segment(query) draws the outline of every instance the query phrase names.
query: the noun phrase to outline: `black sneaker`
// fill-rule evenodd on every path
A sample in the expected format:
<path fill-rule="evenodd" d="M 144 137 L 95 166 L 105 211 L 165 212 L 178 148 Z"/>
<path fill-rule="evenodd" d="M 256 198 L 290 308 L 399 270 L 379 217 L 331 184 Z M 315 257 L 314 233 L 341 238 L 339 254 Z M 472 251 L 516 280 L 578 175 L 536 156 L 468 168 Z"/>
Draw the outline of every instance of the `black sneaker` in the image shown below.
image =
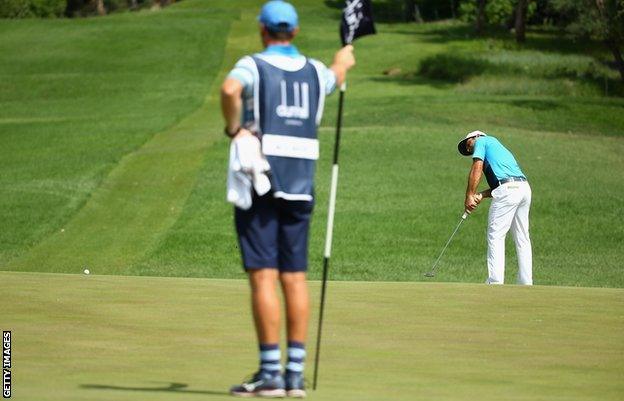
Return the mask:
<path fill-rule="evenodd" d="M 286 390 L 287 397 L 302 398 L 306 397 L 305 385 L 304 381 L 304 377 L 302 372 L 295 372 L 287 370 L 284 376 Z"/>
<path fill-rule="evenodd" d="M 284 379 L 280 373 L 274 375 L 265 371 L 258 371 L 254 375 L 251 380 L 245 382 L 239 385 L 233 386 L 230 390 L 230 395 L 241 397 L 255 397 L 278 398 L 286 397 Z"/>

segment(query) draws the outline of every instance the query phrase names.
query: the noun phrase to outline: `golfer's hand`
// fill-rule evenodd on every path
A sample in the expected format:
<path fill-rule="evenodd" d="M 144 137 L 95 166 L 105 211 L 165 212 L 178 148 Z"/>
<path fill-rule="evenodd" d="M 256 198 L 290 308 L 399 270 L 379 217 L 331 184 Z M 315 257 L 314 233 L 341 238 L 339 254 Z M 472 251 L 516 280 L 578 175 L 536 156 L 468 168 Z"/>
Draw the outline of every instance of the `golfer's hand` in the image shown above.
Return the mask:
<path fill-rule="evenodd" d="M 466 211 L 470 213 L 471 212 L 475 210 L 478 204 L 476 200 L 476 195 L 470 195 L 465 198 L 465 202 L 464 206 Z"/>
<path fill-rule="evenodd" d="M 480 204 L 483 198 L 483 194 L 481 193 L 477 193 L 476 195 L 475 193 L 474 199 L 478 206 L 479 203 Z"/>

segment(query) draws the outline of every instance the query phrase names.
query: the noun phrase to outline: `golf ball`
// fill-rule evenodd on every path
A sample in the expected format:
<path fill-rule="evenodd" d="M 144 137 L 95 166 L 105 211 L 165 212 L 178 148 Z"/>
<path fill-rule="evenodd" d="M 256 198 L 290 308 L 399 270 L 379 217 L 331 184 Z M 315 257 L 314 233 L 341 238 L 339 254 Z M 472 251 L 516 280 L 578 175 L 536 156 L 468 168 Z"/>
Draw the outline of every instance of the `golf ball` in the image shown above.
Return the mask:
<path fill-rule="evenodd" d="M 84 274 L 89 275 L 90 273 L 89 269 L 84 269 Z"/>

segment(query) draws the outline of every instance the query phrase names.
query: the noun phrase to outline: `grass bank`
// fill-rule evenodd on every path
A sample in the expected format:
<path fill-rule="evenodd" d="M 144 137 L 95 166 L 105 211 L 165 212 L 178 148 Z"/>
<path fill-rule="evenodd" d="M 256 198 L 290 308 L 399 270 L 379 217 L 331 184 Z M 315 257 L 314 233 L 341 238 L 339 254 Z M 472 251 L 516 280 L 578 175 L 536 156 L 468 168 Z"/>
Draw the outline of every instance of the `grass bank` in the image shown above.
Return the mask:
<path fill-rule="evenodd" d="M 143 12 L 98 18 L 67 20 L 5 20 L 0 26 L 0 76 L 2 80 L 0 95 L 0 135 L 3 145 L 0 151 L 0 221 L 0 266 L 51 236 L 60 232 L 125 156 L 139 149 L 157 133 L 175 125 L 186 116 L 200 107 L 221 65 L 226 34 L 234 14 L 225 10 L 215 10 L 207 6 L 192 12 L 174 9 L 158 12 Z M 137 186 L 137 172 L 124 183 L 127 187 Z M 109 208 L 119 210 L 122 206 L 110 204 Z"/>

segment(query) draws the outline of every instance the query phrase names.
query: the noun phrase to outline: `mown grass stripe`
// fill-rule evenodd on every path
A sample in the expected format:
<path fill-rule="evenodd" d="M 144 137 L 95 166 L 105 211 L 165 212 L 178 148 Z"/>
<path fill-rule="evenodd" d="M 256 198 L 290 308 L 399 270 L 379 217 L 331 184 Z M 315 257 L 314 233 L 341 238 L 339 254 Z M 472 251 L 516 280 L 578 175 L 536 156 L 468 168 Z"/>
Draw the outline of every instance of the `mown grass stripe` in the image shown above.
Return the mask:
<path fill-rule="evenodd" d="M 212 88 L 203 105 L 171 128 L 157 134 L 137 150 L 125 156 L 96 190 L 81 210 L 58 232 L 50 236 L 21 257 L 13 260 L 6 266 L 6 270 L 30 271 L 80 272 L 86 265 L 94 272 L 105 270 L 110 274 L 124 273 L 124 269 L 142 258 L 161 238 L 176 221 L 195 183 L 198 171 L 211 144 L 219 137 L 218 88 L 223 72 L 213 80 Z"/>

